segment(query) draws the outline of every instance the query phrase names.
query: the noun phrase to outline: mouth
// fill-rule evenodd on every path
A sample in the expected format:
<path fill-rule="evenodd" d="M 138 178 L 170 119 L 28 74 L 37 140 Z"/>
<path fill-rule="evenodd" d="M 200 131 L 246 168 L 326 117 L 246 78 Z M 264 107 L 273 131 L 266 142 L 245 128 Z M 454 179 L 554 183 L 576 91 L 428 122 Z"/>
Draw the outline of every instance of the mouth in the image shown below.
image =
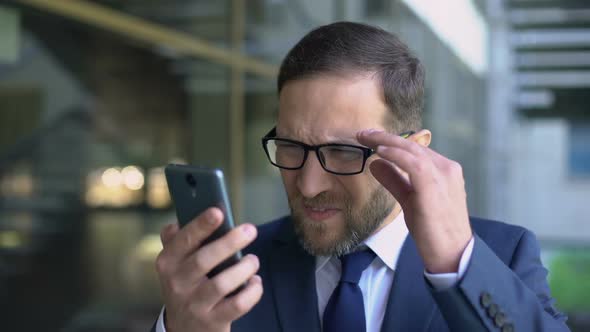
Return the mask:
<path fill-rule="evenodd" d="M 340 209 L 328 207 L 313 207 L 305 205 L 304 206 L 305 216 L 315 221 L 323 221 L 332 217 L 341 211 L 340 210 Z"/>

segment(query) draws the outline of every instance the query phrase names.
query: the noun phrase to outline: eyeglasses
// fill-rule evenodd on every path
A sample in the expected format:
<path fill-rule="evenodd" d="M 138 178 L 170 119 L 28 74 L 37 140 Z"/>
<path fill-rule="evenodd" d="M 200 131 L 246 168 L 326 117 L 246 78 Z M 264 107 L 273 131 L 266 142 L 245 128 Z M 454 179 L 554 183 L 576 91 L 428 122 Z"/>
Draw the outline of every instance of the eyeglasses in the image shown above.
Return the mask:
<path fill-rule="evenodd" d="M 262 144 L 269 161 L 275 166 L 282 169 L 291 170 L 301 169 L 307 159 L 309 151 L 315 151 L 318 159 L 324 170 L 330 173 L 340 175 L 355 175 L 363 172 L 367 159 L 376 152 L 375 150 L 362 146 L 348 144 L 332 143 L 316 145 L 310 145 L 297 141 L 289 139 L 276 137 L 276 127 L 262 138 Z M 414 134 L 413 130 L 400 134 L 401 137 L 406 138 Z"/>

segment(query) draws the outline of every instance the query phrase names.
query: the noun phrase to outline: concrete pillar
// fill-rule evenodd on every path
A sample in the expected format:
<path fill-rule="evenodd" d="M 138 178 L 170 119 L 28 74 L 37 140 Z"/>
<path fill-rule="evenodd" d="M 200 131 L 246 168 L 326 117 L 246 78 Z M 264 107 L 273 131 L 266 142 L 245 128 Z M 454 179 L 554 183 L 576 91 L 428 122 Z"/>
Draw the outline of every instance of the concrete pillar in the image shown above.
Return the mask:
<path fill-rule="evenodd" d="M 486 186 L 487 190 L 486 199 L 486 216 L 492 218 L 506 220 L 510 213 L 510 197 L 509 192 L 511 180 L 511 132 L 511 127 L 515 121 L 512 99 L 515 84 L 512 72 L 513 53 L 509 42 L 510 30 L 504 1 L 487 0 L 487 17 L 490 31 L 489 64 L 489 76 L 487 89 L 488 97 L 486 124 L 484 132 L 485 138 L 485 154 Z"/>

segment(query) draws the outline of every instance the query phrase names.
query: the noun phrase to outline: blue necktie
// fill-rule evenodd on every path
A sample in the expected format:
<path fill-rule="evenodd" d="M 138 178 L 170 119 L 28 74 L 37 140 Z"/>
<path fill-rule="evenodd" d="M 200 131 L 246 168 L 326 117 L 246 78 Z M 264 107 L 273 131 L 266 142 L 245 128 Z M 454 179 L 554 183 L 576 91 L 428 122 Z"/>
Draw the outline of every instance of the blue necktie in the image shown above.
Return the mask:
<path fill-rule="evenodd" d="M 366 322 L 362 292 L 358 284 L 362 273 L 375 258 L 375 254 L 371 249 L 354 252 L 340 257 L 342 265 L 342 271 L 341 278 L 336 288 L 330 298 L 325 309 L 323 317 L 323 332 L 362 332 L 366 331 Z"/>

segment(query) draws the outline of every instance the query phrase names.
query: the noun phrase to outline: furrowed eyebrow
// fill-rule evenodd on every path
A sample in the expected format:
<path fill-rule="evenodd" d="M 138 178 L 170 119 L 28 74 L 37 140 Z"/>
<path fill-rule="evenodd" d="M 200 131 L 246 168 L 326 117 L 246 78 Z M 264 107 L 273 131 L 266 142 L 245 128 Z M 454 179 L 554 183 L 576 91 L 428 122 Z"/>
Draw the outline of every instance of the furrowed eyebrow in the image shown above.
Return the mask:
<path fill-rule="evenodd" d="M 287 134 L 288 135 L 277 135 L 277 138 L 282 138 L 304 143 L 310 145 L 314 145 L 335 144 L 339 144 L 352 145 L 363 146 L 362 144 L 353 138 L 347 137 L 341 138 L 343 137 L 329 137 L 324 141 L 320 142 L 316 144 L 312 144 L 308 142 L 305 142 L 301 140 L 300 139 Z"/>
<path fill-rule="evenodd" d="M 289 138 L 285 137 L 281 137 L 281 138 L 285 138 L 296 141 L 304 143 L 310 145 L 325 145 L 329 144 L 342 145 L 348 145 L 363 146 L 358 141 L 343 139 L 334 139 L 328 140 L 315 144 L 310 144 L 297 139 Z"/>

